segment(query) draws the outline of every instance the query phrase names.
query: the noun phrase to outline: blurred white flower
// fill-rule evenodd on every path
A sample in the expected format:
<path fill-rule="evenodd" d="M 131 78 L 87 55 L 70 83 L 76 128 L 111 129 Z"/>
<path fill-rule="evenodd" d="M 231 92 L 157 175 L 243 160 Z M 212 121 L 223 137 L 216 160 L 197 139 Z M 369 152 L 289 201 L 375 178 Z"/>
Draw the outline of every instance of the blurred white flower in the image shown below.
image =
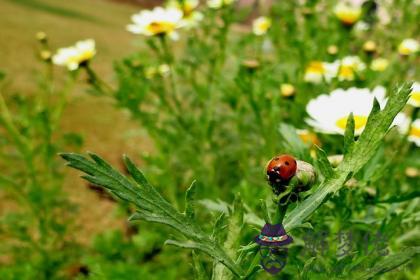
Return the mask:
<path fill-rule="evenodd" d="M 168 3 L 168 7 L 173 8 L 180 9 L 183 13 L 182 23 L 181 25 L 186 28 L 192 28 L 197 26 L 200 21 L 204 18 L 204 15 L 200 12 L 196 10 L 199 4 L 199 0 L 185 0 L 181 3 L 176 0 L 172 0 Z"/>
<path fill-rule="evenodd" d="M 372 71 L 381 72 L 385 71 L 389 65 L 389 61 L 387 59 L 383 58 L 374 58 L 371 63 L 370 68 Z"/>
<path fill-rule="evenodd" d="M 93 58 L 96 53 L 95 45 L 95 41 L 92 39 L 86 39 L 88 40 L 79 41 L 73 46 L 58 49 L 56 54 L 52 58 L 53 63 L 61 66 L 65 66 L 71 71 L 78 69 L 81 64 L 87 62 Z"/>
<path fill-rule="evenodd" d="M 252 24 L 253 29 L 253 33 L 258 36 L 260 36 L 266 34 L 268 30 L 271 26 L 272 22 L 270 18 L 264 16 L 258 18 L 253 21 L 253 26 Z"/>
<path fill-rule="evenodd" d="M 420 107 L 420 83 L 416 82 L 412 84 L 412 90 L 410 98 L 407 103 L 415 107 Z"/>
<path fill-rule="evenodd" d="M 353 4 L 348 2 L 339 2 L 341 3 L 337 4 L 334 10 L 334 13 L 336 16 L 343 24 L 348 25 L 352 25 L 357 21 L 358 21 L 361 16 L 362 12 L 361 6 L 357 4 Z"/>
<path fill-rule="evenodd" d="M 165 77 L 170 73 L 170 69 L 169 65 L 165 64 L 160 64 L 162 65 L 154 66 L 150 66 L 146 67 L 145 72 L 145 74 L 146 78 L 151 79 L 158 75 Z"/>
<path fill-rule="evenodd" d="M 324 94 L 317 97 L 309 102 L 306 107 L 306 110 L 310 118 L 305 121 L 316 130 L 323 133 L 332 134 L 340 134 L 344 135 L 348 117 L 352 112 L 353 114 L 355 122 L 355 135 L 360 135 L 364 129 L 370 112 L 372 107 L 375 96 L 382 108 L 385 105 L 387 100 L 385 96 L 385 87 L 379 86 L 372 90 L 372 91 L 366 88 L 350 88 L 346 90 L 342 89 L 337 89 L 328 94 Z"/>
<path fill-rule="evenodd" d="M 337 76 L 340 81 L 346 80 L 349 81 L 353 81 L 355 78 L 356 74 L 362 71 L 366 68 L 366 66 L 361 60 L 358 56 L 348 56 L 336 62 L 336 63 L 340 64 L 339 65 Z"/>
<path fill-rule="evenodd" d="M 420 119 L 416 119 L 412 124 L 409 132 L 408 139 L 410 141 L 415 143 L 417 147 L 420 147 Z"/>
<path fill-rule="evenodd" d="M 320 83 L 324 78 L 327 82 L 329 81 L 336 76 L 339 64 L 335 63 L 331 63 L 319 61 L 311 61 L 305 70 L 304 79 L 307 82 L 316 83 Z"/>
<path fill-rule="evenodd" d="M 404 39 L 399 45 L 398 48 L 398 52 L 402 55 L 410 55 L 416 53 L 419 49 L 419 44 L 415 39 L 409 38 L 408 39 Z"/>
<path fill-rule="evenodd" d="M 369 30 L 370 27 L 369 24 L 364 21 L 360 21 L 355 24 L 354 29 L 356 33 L 362 33 L 368 30 Z"/>
<path fill-rule="evenodd" d="M 207 3 L 208 7 L 215 9 L 218 9 L 224 7 L 222 6 L 227 6 L 233 4 L 233 3 L 238 0 L 207 0 Z"/>
<path fill-rule="evenodd" d="M 152 10 L 145 10 L 133 15 L 131 19 L 134 23 L 127 25 L 127 30 L 135 34 L 141 34 L 146 36 L 167 35 L 171 37 L 172 39 L 176 39 L 178 36 L 175 30 L 182 26 L 183 13 L 180 9 L 172 8 L 167 8 L 157 7 Z"/>

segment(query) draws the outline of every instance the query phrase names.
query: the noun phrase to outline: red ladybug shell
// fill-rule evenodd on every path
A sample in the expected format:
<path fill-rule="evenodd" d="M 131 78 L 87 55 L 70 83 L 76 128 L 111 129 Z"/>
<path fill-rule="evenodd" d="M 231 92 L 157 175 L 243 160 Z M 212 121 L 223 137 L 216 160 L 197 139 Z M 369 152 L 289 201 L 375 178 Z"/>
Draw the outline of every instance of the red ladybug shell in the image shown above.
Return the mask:
<path fill-rule="evenodd" d="M 281 155 L 275 157 L 268 163 L 266 173 L 267 171 L 267 177 L 271 184 L 277 184 L 283 182 L 283 183 L 289 181 L 296 173 L 297 167 L 297 163 L 293 156 L 287 155 Z"/>

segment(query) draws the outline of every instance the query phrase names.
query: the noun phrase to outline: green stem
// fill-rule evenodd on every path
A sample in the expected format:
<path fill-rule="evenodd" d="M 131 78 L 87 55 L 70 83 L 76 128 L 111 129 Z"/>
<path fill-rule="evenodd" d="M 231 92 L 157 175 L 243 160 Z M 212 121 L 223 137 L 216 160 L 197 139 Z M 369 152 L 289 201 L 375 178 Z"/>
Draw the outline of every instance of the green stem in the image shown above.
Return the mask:
<path fill-rule="evenodd" d="M 114 89 L 108 84 L 103 80 L 99 78 L 99 77 L 95 72 L 90 66 L 88 63 L 84 66 L 84 67 L 89 77 L 89 81 L 94 87 L 96 89 L 100 92 L 106 95 L 112 95 L 114 91 Z"/>
<path fill-rule="evenodd" d="M 29 175 L 33 184 L 35 185 L 37 180 L 36 179 L 36 174 L 33 162 L 33 157 L 30 145 L 27 141 L 27 139 L 23 137 L 15 126 L 2 94 L 0 93 L 0 120 L 3 124 L 6 130 L 9 134 L 12 139 L 15 143 L 19 151 L 24 159 L 26 165 L 28 169 Z"/>

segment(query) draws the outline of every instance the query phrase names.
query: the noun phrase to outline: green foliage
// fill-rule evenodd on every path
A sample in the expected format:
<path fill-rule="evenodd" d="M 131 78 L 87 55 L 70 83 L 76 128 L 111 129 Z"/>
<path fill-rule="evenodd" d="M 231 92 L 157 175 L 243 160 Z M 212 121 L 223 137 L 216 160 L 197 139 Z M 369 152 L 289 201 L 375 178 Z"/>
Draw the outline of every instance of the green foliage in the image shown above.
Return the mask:
<path fill-rule="evenodd" d="M 133 221 L 141 219 L 170 226 L 183 235 L 188 240 L 184 241 L 167 240 L 165 244 L 174 245 L 184 248 L 199 250 L 211 256 L 214 260 L 213 279 L 228 279 L 232 276 L 225 271 L 223 265 L 230 269 L 237 276 L 244 276 L 242 269 L 234 260 L 237 255 L 239 238 L 243 223 L 243 205 L 238 195 L 234 201 L 227 226 L 227 236 L 222 239 L 226 240 L 222 245 L 220 235 L 224 222 L 224 213 L 217 219 L 213 235 L 206 234 L 201 228 L 197 221 L 193 219 L 195 183 L 186 191 L 186 209 L 184 213 L 180 213 L 151 186 L 142 174 L 128 157 L 124 157 L 125 166 L 134 181 L 128 179 L 95 154 L 90 154 L 91 160 L 77 154 L 62 154 L 68 165 L 85 173 L 82 177 L 92 183 L 107 188 L 110 192 L 123 200 L 133 203 L 137 208 L 137 212 L 129 219 Z M 337 193 L 341 189 L 352 174 L 356 174 L 369 160 L 375 153 L 396 115 L 404 107 L 410 92 L 410 85 L 407 84 L 397 89 L 391 96 L 386 107 L 381 111 L 376 103 L 374 104 L 365 130 L 360 137 L 354 144 L 350 144 L 350 149 L 343 161 L 336 170 L 332 170 L 325 153 L 320 148 L 318 153 L 321 171 L 324 176 L 324 180 L 314 192 L 292 211 L 288 213 L 284 221 L 285 227 L 289 230 L 299 227 L 327 200 L 329 195 Z M 393 266 L 395 261 L 384 261 L 384 267 Z M 411 257 L 415 253 L 411 253 L 406 255 Z M 384 269 L 380 264 L 378 270 Z M 396 266 L 405 262 L 395 263 Z M 198 265 L 196 259 L 194 265 Z M 390 260 L 395 259 L 389 256 Z"/>

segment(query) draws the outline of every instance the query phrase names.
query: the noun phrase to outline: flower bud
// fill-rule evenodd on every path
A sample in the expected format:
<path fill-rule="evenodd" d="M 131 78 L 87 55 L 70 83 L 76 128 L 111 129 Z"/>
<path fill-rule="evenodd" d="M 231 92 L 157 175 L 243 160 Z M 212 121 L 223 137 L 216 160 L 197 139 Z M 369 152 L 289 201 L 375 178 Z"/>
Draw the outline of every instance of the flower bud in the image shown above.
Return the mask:
<path fill-rule="evenodd" d="M 35 38 L 36 36 L 36 39 L 42 43 L 45 43 L 47 40 L 47 34 L 45 32 L 41 31 L 39 32 L 37 32 Z"/>
<path fill-rule="evenodd" d="M 330 45 L 327 50 L 327 53 L 331 55 L 336 55 L 338 52 L 338 47 L 335 45 Z"/>
<path fill-rule="evenodd" d="M 291 84 L 285 83 L 280 86 L 280 91 L 282 96 L 288 98 L 286 97 L 291 97 L 295 95 L 295 87 Z"/>
<path fill-rule="evenodd" d="M 368 41 L 366 41 L 363 45 L 363 49 L 366 53 L 371 54 L 375 52 L 376 52 L 377 48 L 377 46 L 375 42 L 370 40 Z"/>

